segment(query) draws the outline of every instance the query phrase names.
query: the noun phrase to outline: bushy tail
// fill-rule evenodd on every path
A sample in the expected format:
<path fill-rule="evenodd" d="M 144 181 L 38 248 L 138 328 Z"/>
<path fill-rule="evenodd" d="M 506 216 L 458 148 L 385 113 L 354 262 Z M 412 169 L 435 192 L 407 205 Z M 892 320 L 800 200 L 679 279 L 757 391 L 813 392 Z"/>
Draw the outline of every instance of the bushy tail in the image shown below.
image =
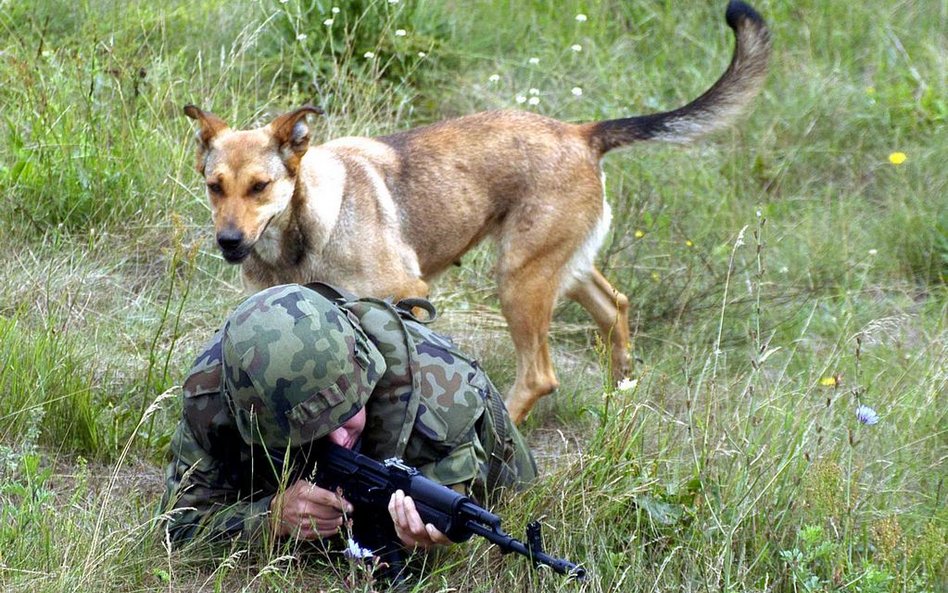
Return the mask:
<path fill-rule="evenodd" d="M 771 44 L 769 31 L 763 19 L 751 6 L 739 1 L 731 1 L 726 9 L 726 22 L 734 30 L 736 39 L 734 55 L 728 68 L 718 81 L 702 95 L 685 106 L 668 112 L 611 120 L 588 124 L 590 144 L 603 154 L 611 150 L 637 141 L 652 140 L 680 143 L 689 142 L 701 136 L 728 126 L 744 109 L 758 93 L 766 77 Z"/>

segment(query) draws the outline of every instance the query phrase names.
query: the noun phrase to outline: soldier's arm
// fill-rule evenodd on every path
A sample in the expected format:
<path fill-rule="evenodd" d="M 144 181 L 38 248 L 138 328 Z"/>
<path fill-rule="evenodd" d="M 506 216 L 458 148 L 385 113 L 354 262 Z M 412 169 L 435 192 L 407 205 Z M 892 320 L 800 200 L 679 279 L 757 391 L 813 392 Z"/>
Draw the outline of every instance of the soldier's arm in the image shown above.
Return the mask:
<path fill-rule="evenodd" d="M 182 421 L 178 426 L 172 440 L 170 453 L 171 459 L 166 471 L 166 492 L 163 502 L 163 508 L 166 512 L 169 536 L 173 542 L 183 542 L 199 538 L 211 540 L 234 539 L 250 540 L 260 536 L 268 527 L 270 506 L 273 496 L 247 497 L 242 495 L 238 484 L 233 481 L 232 470 L 228 461 L 216 458 L 203 448 L 186 422 Z"/>

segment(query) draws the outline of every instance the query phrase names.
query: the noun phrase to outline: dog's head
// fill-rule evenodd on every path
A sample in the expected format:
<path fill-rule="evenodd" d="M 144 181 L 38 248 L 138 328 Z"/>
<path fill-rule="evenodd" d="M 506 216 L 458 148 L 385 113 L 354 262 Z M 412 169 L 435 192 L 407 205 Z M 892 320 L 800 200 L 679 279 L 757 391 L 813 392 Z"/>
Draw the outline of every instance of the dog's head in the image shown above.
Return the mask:
<path fill-rule="evenodd" d="M 301 159 L 309 147 L 310 135 L 304 119 L 308 113 L 321 114 L 321 110 L 312 106 L 306 106 L 278 117 L 264 127 L 246 131 L 233 130 L 221 119 L 192 105 L 184 107 L 185 114 L 198 122 L 196 169 L 204 176 L 214 223 L 217 243 L 225 259 L 232 263 L 239 263 L 247 257 L 272 220 L 288 208 L 293 195 Z"/>

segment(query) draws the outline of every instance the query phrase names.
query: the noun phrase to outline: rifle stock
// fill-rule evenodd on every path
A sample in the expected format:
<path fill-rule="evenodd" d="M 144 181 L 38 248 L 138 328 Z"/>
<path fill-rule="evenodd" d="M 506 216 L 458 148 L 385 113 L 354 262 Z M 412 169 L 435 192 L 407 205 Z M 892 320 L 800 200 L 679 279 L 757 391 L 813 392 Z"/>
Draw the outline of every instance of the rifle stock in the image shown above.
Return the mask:
<path fill-rule="evenodd" d="M 585 569 L 567 560 L 553 557 L 544 552 L 539 522 L 533 521 L 527 528 L 527 543 L 517 540 L 502 530 L 500 517 L 481 507 L 468 497 L 427 478 L 417 470 L 394 458 L 381 462 L 324 440 L 315 453 L 314 482 L 324 488 L 341 492 L 344 497 L 357 508 L 361 507 L 386 508 L 393 493 L 399 489 L 412 498 L 421 518 L 427 523 L 431 523 L 454 542 L 463 542 L 475 535 L 482 537 L 499 547 L 503 553 L 514 552 L 530 559 L 535 567 L 546 566 L 558 573 L 580 580 L 585 578 Z"/>

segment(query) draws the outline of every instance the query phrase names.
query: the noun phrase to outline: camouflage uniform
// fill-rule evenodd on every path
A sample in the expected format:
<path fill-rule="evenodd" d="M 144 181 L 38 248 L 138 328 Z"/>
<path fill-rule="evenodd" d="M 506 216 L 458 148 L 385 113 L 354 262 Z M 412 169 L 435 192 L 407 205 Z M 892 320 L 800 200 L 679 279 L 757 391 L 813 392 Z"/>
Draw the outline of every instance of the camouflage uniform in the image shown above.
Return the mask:
<path fill-rule="evenodd" d="M 174 542 L 202 537 L 253 539 L 268 527 L 270 502 L 282 483 L 267 450 L 303 445 L 334 430 L 365 405 L 367 418 L 360 445 L 361 452 L 379 460 L 397 455 L 435 481 L 463 489 L 482 502 L 505 487 L 522 485 L 537 476 L 534 459 L 503 407 L 500 395 L 474 360 L 458 351 L 451 341 L 429 330 L 405 309 L 382 300 L 350 298 L 325 285 L 283 285 L 256 294 L 239 306 L 197 359 L 183 386 L 183 417 L 173 437 L 166 474 L 165 509 L 173 507 L 167 526 Z"/>

